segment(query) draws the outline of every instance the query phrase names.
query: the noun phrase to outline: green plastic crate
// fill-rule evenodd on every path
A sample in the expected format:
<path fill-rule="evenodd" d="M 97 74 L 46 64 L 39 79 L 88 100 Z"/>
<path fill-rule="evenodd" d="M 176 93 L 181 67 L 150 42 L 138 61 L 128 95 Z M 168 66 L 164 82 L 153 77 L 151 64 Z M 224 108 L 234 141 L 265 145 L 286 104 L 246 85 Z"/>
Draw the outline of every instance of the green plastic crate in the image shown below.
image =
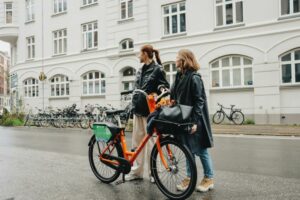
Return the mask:
<path fill-rule="evenodd" d="M 93 132 L 97 141 L 99 141 L 108 142 L 112 137 L 112 135 L 110 131 L 106 125 L 94 123 L 93 126 Z"/>

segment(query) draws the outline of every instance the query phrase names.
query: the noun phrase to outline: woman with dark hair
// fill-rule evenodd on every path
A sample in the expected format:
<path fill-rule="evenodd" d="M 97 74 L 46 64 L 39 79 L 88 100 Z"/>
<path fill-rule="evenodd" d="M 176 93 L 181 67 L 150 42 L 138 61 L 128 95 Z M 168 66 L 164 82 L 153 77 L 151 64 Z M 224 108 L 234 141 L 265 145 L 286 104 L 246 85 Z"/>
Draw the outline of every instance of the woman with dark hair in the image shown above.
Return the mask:
<path fill-rule="evenodd" d="M 161 65 L 162 64 L 160 58 L 158 50 L 154 49 L 151 45 L 145 45 L 141 48 L 139 57 L 140 61 L 144 65 L 138 71 L 136 75 L 135 88 L 142 90 L 148 94 L 159 94 L 165 89 L 169 88 L 169 84 L 166 79 L 166 75 Z M 146 129 L 147 123 L 147 116 L 149 115 L 149 111 L 146 100 L 145 96 L 141 94 L 134 95 L 132 101 L 134 118 L 133 116 L 133 120 L 132 147 L 135 148 L 139 145 L 144 137 L 147 133 Z M 131 173 L 125 176 L 125 179 L 129 181 L 143 178 L 144 166 L 144 158 L 145 150 L 147 153 L 146 162 L 148 162 L 148 174 L 151 182 L 154 182 L 150 169 L 150 156 L 152 148 L 154 144 L 154 140 L 150 139 L 148 143 L 146 148 L 141 152 L 136 161 L 136 166 L 132 167 Z M 156 62 L 153 60 L 155 55 Z"/>
<path fill-rule="evenodd" d="M 195 155 L 199 156 L 203 167 L 204 177 L 201 182 L 197 187 L 197 191 L 204 192 L 214 188 L 213 179 L 213 167 L 211 158 L 207 149 L 213 147 L 213 140 L 210 123 L 207 102 L 204 86 L 201 76 L 197 71 L 198 71 L 200 67 L 193 54 L 190 50 L 184 49 L 179 51 L 176 60 L 176 64 L 178 71 L 176 78 L 171 90 L 171 99 L 175 101 L 175 103 L 191 106 L 193 107 L 191 118 L 191 122 L 195 125 L 192 126 L 190 134 L 181 134 L 180 137 L 183 143 L 187 145 L 195 158 Z M 184 191 L 189 184 L 190 176 L 189 170 L 187 170 L 187 177 L 181 184 L 177 185 L 177 189 Z"/>

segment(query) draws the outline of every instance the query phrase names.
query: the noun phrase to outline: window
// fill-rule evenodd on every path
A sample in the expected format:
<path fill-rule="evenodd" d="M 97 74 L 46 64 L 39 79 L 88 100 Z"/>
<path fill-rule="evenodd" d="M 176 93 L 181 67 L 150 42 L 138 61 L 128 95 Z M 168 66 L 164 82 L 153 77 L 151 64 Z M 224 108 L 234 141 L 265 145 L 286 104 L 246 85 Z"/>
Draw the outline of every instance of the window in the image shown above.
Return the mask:
<path fill-rule="evenodd" d="M 26 0 L 26 21 L 33 21 L 35 17 L 34 12 L 34 0 Z"/>
<path fill-rule="evenodd" d="M 98 2 L 98 0 L 83 0 L 82 3 L 83 6 L 94 4 Z"/>
<path fill-rule="evenodd" d="M 11 2 L 7 2 L 6 4 L 5 2 L 5 23 L 8 24 L 12 24 L 12 19 L 13 13 L 12 4 Z"/>
<path fill-rule="evenodd" d="M 27 79 L 23 82 L 24 96 L 25 97 L 38 97 L 39 95 L 39 91 L 38 80 L 33 78 L 29 78 Z"/>
<path fill-rule="evenodd" d="M 168 5 L 162 7 L 163 9 L 163 17 L 164 31 L 164 35 L 170 35 L 175 34 L 182 33 L 186 32 L 186 11 L 185 2 L 179 2 L 181 3 L 177 3 Z"/>
<path fill-rule="evenodd" d="M 93 22 L 85 24 L 82 25 L 83 41 L 83 49 L 86 50 L 96 48 L 98 47 L 98 31 L 97 22 Z"/>
<path fill-rule="evenodd" d="M 136 71 L 134 68 L 130 67 L 126 67 L 124 71 L 122 73 L 122 91 L 126 91 L 133 90 L 134 88 L 135 79 Z"/>
<path fill-rule="evenodd" d="M 129 50 L 133 50 L 134 46 L 133 41 L 132 39 L 124 39 L 126 40 L 122 40 L 120 43 L 120 50 L 123 51 Z"/>
<path fill-rule="evenodd" d="M 54 14 L 56 14 L 64 12 L 67 10 L 67 0 L 54 0 Z"/>
<path fill-rule="evenodd" d="M 296 14 L 300 14 L 300 0 L 281 0 L 281 16 L 292 15 Z"/>
<path fill-rule="evenodd" d="M 281 67 L 281 72 L 282 82 L 283 84 L 287 84 L 300 83 L 300 49 L 296 49 L 287 53 L 280 57 Z"/>
<path fill-rule="evenodd" d="M 224 26 L 242 23 L 243 21 L 243 1 L 241 0 L 215 0 L 216 2 L 216 26 Z"/>
<path fill-rule="evenodd" d="M 244 87 L 248 87 L 253 85 L 252 64 L 252 59 L 249 58 L 244 56 L 234 55 L 232 56 L 226 56 L 218 59 L 214 61 L 210 64 L 211 72 L 211 87 L 214 88 L 225 88 Z"/>
<path fill-rule="evenodd" d="M 97 71 L 93 71 L 95 72 L 89 72 L 83 75 L 82 77 L 83 91 L 83 95 L 100 95 L 105 94 L 106 90 L 106 86 L 105 75 L 104 73 Z"/>
<path fill-rule="evenodd" d="M 67 52 L 67 30 L 65 29 L 61 30 L 55 31 L 53 33 L 53 38 L 54 50 L 53 54 L 56 55 L 63 54 Z"/>
<path fill-rule="evenodd" d="M 133 0 L 120 0 L 121 12 L 121 19 L 128 19 L 133 17 Z"/>
<path fill-rule="evenodd" d="M 35 40 L 34 36 L 30 36 L 32 37 L 28 37 L 26 38 L 27 42 L 27 59 L 31 59 L 35 58 Z"/>
<path fill-rule="evenodd" d="M 51 96 L 54 97 L 68 96 L 70 94 L 69 85 L 69 78 L 67 76 L 61 75 L 55 75 L 54 77 L 50 79 L 51 91 Z"/>
<path fill-rule="evenodd" d="M 166 77 L 168 82 L 169 82 L 170 85 L 172 85 L 175 81 L 177 70 L 175 62 L 171 62 L 167 63 L 164 63 L 163 66 L 166 73 Z"/>

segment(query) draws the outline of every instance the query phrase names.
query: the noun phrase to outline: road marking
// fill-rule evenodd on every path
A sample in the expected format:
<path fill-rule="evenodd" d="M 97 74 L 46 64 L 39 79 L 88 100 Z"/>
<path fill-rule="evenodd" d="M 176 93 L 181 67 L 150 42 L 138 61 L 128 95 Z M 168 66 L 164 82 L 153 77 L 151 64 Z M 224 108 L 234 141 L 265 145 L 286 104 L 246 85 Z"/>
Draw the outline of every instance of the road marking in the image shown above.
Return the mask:
<path fill-rule="evenodd" d="M 258 135 L 245 135 L 241 134 L 237 135 L 221 134 L 215 134 L 212 136 L 217 137 L 221 137 L 238 138 L 242 138 L 259 139 L 272 139 L 289 140 L 300 140 L 300 137 L 290 136 L 274 136 Z"/>

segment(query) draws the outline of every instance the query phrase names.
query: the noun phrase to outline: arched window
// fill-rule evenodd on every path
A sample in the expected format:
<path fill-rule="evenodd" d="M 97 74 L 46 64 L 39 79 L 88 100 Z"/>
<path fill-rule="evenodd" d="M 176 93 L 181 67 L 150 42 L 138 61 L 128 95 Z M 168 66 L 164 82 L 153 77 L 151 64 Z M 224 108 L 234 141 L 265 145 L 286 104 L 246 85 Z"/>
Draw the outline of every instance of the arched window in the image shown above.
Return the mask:
<path fill-rule="evenodd" d="M 132 39 L 125 39 L 121 41 L 120 44 L 120 49 L 121 51 L 132 50 L 134 49 L 134 44 Z"/>
<path fill-rule="evenodd" d="M 29 98 L 34 97 L 38 97 L 39 95 L 39 91 L 38 80 L 33 78 L 27 78 L 29 79 L 24 80 L 23 85 L 24 93 L 24 97 L 28 97 Z"/>
<path fill-rule="evenodd" d="M 217 59 L 211 62 L 210 66 L 211 72 L 211 87 L 214 88 L 226 88 L 245 87 L 249 87 L 253 85 L 252 65 L 252 61 L 249 57 L 237 55 L 232 55 L 228 56 L 225 56 Z"/>
<path fill-rule="evenodd" d="M 130 67 L 127 67 L 123 70 L 122 75 L 123 75 L 122 80 L 122 90 L 125 91 L 133 90 L 134 86 L 134 83 L 136 71 L 134 68 Z"/>
<path fill-rule="evenodd" d="M 167 62 L 169 63 L 164 63 L 163 66 L 166 73 L 167 79 L 167 80 L 171 86 L 175 81 L 175 79 L 177 71 L 175 62 Z"/>
<path fill-rule="evenodd" d="M 70 91 L 69 86 L 69 78 L 67 76 L 63 75 L 56 75 L 50 79 L 51 91 L 51 95 L 52 97 L 69 96 Z"/>
<path fill-rule="evenodd" d="M 298 49 L 290 51 L 287 53 L 283 54 L 280 58 L 281 67 L 281 71 L 282 83 L 285 84 L 289 84 L 300 83 L 300 48 L 298 48 Z"/>
<path fill-rule="evenodd" d="M 106 90 L 105 75 L 105 74 L 99 71 L 91 71 L 93 72 L 88 72 L 82 75 L 82 83 L 83 87 L 82 94 L 85 95 L 100 95 L 105 94 Z"/>

